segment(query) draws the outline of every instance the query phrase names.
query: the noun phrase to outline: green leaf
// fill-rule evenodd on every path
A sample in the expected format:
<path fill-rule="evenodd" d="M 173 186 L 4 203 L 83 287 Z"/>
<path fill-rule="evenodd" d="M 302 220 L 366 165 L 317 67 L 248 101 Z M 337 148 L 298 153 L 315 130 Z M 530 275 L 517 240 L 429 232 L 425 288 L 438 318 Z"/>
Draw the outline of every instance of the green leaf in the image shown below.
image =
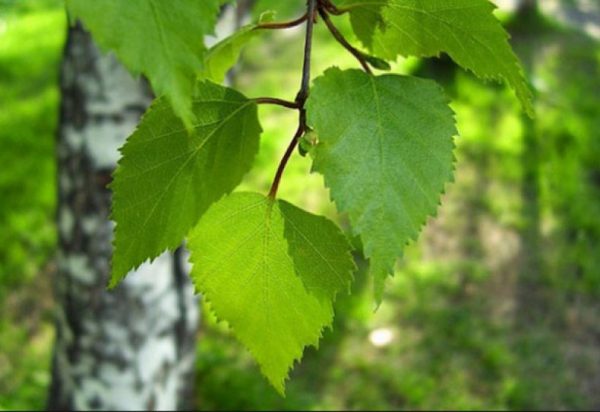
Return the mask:
<path fill-rule="evenodd" d="M 189 244 L 193 268 L 191 276 L 198 290 L 210 304 L 218 318 L 228 322 L 237 338 L 248 348 L 258 362 L 263 373 L 280 393 L 284 393 L 284 382 L 295 360 L 301 359 L 305 345 L 317 346 L 323 328 L 331 325 L 333 317 L 332 302 L 338 292 L 349 288 L 355 268 L 346 238 L 332 222 L 304 211 L 284 201 L 276 200 L 254 193 L 235 193 L 214 204 L 203 217 L 191 233 Z"/>
<path fill-rule="evenodd" d="M 376 301 L 381 302 L 384 282 L 388 274 L 392 274 L 394 264 L 406 243 L 417 237 L 428 216 L 435 213 L 445 184 L 452 179 L 453 163 L 453 137 L 456 133 L 454 116 L 440 87 L 433 81 L 395 75 L 372 76 L 357 70 L 342 71 L 334 67 L 315 80 L 307 105 L 308 123 L 319 135 L 319 143 L 313 151 L 314 160 L 313 169 L 323 174 L 339 211 L 348 213 L 354 233 L 360 236 L 374 276 Z"/>
<path fill-rule="evenodd" d="M 375 55 L 388 60 L 395 59 L 398 55 L 430 57 L 445 52 L 458 64 L 485 79 L 503 80 L 509 83 L 514 90 L 528 114 L 533 116 L 532 95 L 523 74 L 521 66 L 508 41 L 509 36 L 493 13 L 495 7 L 489 0 L 345 0 L 342 7 L 350 11 L 352 24 L 357 35 Z"/>
<path fill-rule="evenodd" d="M 196 117 L 191 136 L 164 99 L 157 100 L 144 116 L 137 129 L 128 139 L 121 151 L 122 155 L 111 186 L 114 193 L 112 215 L 116 225 L 111 286 L 115 286 L 128 271 L 150 258 L 154 258 L 165 250 L 177 247 L 210 204 L 235 188 L 250 168 L 257 153 L 261 128 L 258 121 L 256 104 L 234 90 L 206 82 L 200 82 L 192 106 Z"/>
<path fill-rule="evenodd" d="M 373 42 L 373 37 L 377 28 L 385 24 L 381 15 L 381 9 L 387 4 L 389 0 L 374 1 L 352 0 L 338 0 L 336 3 L 339 8 L 346 10 L 350 10 L 350 19 L 352 26 L 354 32 L 360 41 L 370 50 L 372 50 Z"/>
<path fill-rule="evenodd" d="M 205 65 L 202 77 L 209 79 L 217 83 L 222 83 L 227 73 L 237 62 L 242 50 L 251 39 L 262 32 L 256 28 L 259 24 L 273 20 L 273 13 L 265 12 L 261 16 L 258 24 L 254 24 L 248 25 L 241 28 L 232 35 L 217 43 L 207 51 L 205 58 Z"/>
<path fill-rule="evenodd" d="M 190 128 L 194 117 L 192 110 L 192 95 L 197 74 L 202 68 L 204 50 L 203 39 L 205 35 L 212 33 L 219 11 L 219 0 L 173 0 L 169 1 L 149 0 L 67 0 L 68 10 L 72 17 L 81 19 L 102 48 L 113 50 L 126 67 L 134 74 L 142 73 L 149 79 L 156 94 L 167 96 L 177 116 Z"/>

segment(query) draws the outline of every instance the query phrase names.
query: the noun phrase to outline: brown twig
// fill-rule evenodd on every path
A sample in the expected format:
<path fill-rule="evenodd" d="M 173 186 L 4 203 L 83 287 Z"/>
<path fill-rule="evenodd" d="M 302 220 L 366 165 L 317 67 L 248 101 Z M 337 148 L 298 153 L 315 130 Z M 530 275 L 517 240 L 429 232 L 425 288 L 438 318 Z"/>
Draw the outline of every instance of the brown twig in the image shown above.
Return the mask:
<path fill-rule="evenodd" d="M 295 27 L 307 21 L 309 14 L 307 13 L 302 16 L 294 20 L 286 22 L 276 22 L 262 23 L 257 25 L 255 29 L 286 29 Z"/>
<path fill-rule="evenodd" d="M 319 13 L 326 25 L 329 30 L 335 39 L 357 59 L 363 68 L 367 73 L 372 74 L 372 71 L 365 58 L 362 52 L 357 49 L 350 44 L 339 31 L 333 23 L 329 17 L 326 10 L 320 6 Z"/>
<path fill-rule="evenodd" d="M 277 193 L 282 176 L 288 162 L 300 139 L 305 131 L 305 123 L 303 120 L 299 120 L 299 125 L 296 132 L 293 137 L 284 154 L 279 165 L 268 196 L 273 199 L 275 198 Z"/>
<path fill-rule="evenodd" d="M 267 104 L 276 105 L 292 109 L 300 109 L 301 107 L 299 103 L 295 101 L 290 101 L 277 98 L 267 97 L 260 97 L 252 99 L 255 103 L 260 104 Z"/>

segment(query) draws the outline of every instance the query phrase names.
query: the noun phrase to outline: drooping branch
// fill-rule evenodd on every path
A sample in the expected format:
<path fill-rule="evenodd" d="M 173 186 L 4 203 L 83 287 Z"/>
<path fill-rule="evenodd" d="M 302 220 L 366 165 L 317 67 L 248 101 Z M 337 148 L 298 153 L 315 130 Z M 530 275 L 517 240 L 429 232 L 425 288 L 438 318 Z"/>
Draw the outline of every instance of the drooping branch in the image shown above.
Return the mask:
<path fill-rule="evenodd" d="M 314 27 L 317 10 L 317 0 L 308 0 L 307 5 L 307 11 L 306 15 L 310 17 L 306 21 L 306 32 L 301 85 L 295 101 L 300 111 L 298 128 L 281 160 L 279 165 L 268 196 L 273 199 L 275 198 L 278 190 L 280 181 L 286 166 L 294 150 L 298 144 L 299 140 L 307 129 L 306 122 L 306 112 L 304 106 L 309 94 L 311 74 L 311 61 L 313 37 Z"/>
<path fill-rule="evenodd" d="M 307 19 L 303 66 L 302 77 L 300 90 L 295 100 L 303 106 L 308 96 L 310 85 L 311 61 L 313 37 L 314 26 L 317 7 L 317 0 L 308 0 L 308 10 L 307 15 L 311 17 Z"/>

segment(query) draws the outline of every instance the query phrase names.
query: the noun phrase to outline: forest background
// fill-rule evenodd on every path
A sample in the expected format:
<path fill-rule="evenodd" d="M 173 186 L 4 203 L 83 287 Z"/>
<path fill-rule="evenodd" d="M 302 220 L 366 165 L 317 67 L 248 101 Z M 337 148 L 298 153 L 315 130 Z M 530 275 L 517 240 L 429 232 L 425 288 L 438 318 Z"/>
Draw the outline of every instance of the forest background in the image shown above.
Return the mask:
<path fill-rule="evenodd" d="M 511 92 L 501 85 L 481 83 L 446 60 L 400 60 L 393 70 L 433 78 L 441 82 L 452 99 L 459 126 L 456 178 L 444 197 L 438 216 L 430 221 L 419 241 L 409 247 L 389 285 L 385 302 L 375 315 L 362 270 L 357 276 L 354 296 L 338 300 L 334 330 L 327 333 L 318 351 L 309 349 L 302 363 L 294 371 L 284 400 L 270 388 L 245 350 L 204 310 L 197 346 L 196 406 L 201 409 L 544 409 L 600 409 L 600 223 L 600 4 L 595 1 L 542 1 L 541 14 L 519 16 L 506 9 L 499 13 L 513 37 L 512 42 L 536 91 L 536 119 L 525 118 Z M 56 133 L 59 101 L 58 72 L 68 22 L 61 0 L 0 0 L 0 409 L 44 409 L 49 382 L 51 354 L 54 337 L 52 287 L 55 277 Z M 250 95 L 277 95 L 297 84 L 302 31 L 293 30 L 282 36 L 268 35 L 248 46 L 234 76 L 237 87 Z M 266 130 L 256 168 L 243 184 L 266 191 L 278 156 L 295 121 L 294 115 L 274 108 L 260 108 Z M 290 165 L 280 196 L 314 211 L 334 217 L 334 209 L 318 175 L 309 175 L 310 161 L 297 155 Z M 317 26 L 314 62 L 317 73 L 330 66 L 354 67 L 355 63 Z M 350 36 L 349 24 L 341 27 Z"/>

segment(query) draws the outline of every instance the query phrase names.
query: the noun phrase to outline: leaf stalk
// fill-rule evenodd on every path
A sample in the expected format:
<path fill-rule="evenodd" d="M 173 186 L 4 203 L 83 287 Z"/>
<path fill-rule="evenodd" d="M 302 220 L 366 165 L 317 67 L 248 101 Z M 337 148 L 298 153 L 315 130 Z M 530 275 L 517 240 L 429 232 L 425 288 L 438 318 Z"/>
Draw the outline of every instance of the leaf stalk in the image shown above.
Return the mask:
<path fill-rule="evenodd" d="M 319 8 L 319 13 L 333 37 L 347 50 L 358 60 L 362 67 L 367 73 L 372 74 L 372 71 L 368 63 L 365 58 L 364 54 L 349 43 L 333 23 L 325 9 L 322 7 Z"/>
<path fill-rule="evenodd" d="M 258 104 L 265 104 L 276 105 L 292 109 L 300 109 L 301 107 L 298 102 L 294 101 L 290 101 L 282 99 L 269 97 L 261 97 L 257 98 L 254 98 L 253 101 Z"/>
<path fill-rule="evenodd" d="M 309 14 L 305 12 L 305 14 L 298 18 L 290 21 L 284 22 L 277 22 L 261 23 L 256 26 L 255 29 L 265 29 L 269 30 L 286 29 L 292 28 L 300 25 L 304 23 L 308 18 Z"/>

